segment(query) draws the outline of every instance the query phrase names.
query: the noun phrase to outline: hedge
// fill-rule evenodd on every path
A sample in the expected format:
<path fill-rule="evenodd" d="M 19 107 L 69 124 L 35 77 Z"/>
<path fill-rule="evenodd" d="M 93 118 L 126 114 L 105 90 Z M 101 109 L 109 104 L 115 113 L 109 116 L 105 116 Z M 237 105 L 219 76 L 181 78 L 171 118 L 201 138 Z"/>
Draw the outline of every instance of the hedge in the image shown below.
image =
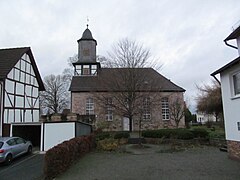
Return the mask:
<path fill-rule="evenodd" d="M 68 141 L 64 141 L 64 142 L 48 150 L 45 155 L 44 164 L 44 171 L 45 179 L 53 179 L 53 178 L 67 170 L 75 160 L 87 153 L 93 148 L 95 147 L 95 142 L 94 137 L 93 135 L 89 135 L 87 136 L 77 137 L 72 139 Z"/>
<path fill-rule="evenodd" d="M 97 141 L 107 139 L 105 138 L 110 138 L 111 137 L 111 133 L 109 132 L 101 132 L 97 134 L 96 135 L 96 139 Z"/>
<path fill-rule="evenodd" d="M 204 129 L 197 128 L 192 130 L 186 129 L 167 129 L 151 130 L 147 130 L 142 132 L 142 136 L 146 138 L 168 138 L 181 139 L 188 140 L 186 139 L 201 138 L 207 138 L 208 136 L 208 132 Z"/>
<path fill-rule="evenodd" d="M 118 132 L 114 135 L 114 139 L 128 138 L 130 137 L 130 136 L 129 132 Z"/>
<path fill-rule="evenodd" d="M 98 141 L 111 138 L 118 139 L 125 138 L 129 138 L 130 136 L 129 132 L 98 132 L 100 133 L 96 134 L 96 140 Z"/>
<path fill-rule="evenodd" d="M 209 134 L 207 130 L 203 128 L 195 128 L 190 131 L 194 134 L 195 139 L 196 138 L 208 138 L 209 136 Z"/>

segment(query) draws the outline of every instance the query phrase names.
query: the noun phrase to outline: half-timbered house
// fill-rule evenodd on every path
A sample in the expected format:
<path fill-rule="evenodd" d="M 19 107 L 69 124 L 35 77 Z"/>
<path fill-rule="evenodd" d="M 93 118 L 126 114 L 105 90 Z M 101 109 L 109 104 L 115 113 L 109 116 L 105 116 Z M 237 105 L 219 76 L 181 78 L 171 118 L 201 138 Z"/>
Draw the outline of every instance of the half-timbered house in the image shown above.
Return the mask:
<path fill-rule="evenodd" d="M 22 131 L 26 131 L 25 125 L 33 124 L 39 121 L 39 91 L 44 90 L 44 85 L 41 78 L 32 53 L 30 47 L 23 47 L 19 48 L 0 49 L 0 136 L 7 136 L 12 135 L 12 130 L 11 125 L 16 124 L 21 125 Z M 34 128 L 29 128 L 31 129 L 27 131 L 35 131 Z M 37 129 L 40 131 L 40 125 Z M 38 136 L 40 137 L 40 132 Z"/>

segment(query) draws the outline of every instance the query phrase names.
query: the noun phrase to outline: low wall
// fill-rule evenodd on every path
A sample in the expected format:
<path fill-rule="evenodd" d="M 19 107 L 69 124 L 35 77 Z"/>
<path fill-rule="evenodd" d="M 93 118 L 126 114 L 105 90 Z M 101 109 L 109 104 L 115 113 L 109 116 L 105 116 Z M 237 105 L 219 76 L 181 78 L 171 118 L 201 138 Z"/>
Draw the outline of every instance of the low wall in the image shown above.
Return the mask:
<path fill-rule="evenodd" d="M 232 141 L 228 140 L 227 143 L 228 150 L 229 156 L 229 158 L 240 161 L 240 142 L 236 141 Z"/>
<path fill-rule="evenodd" d="M 156 138 L 143 138 L 145 139 L 147 144 L 167 144 L 172 143 L 182 145 L 200 144 L 209 145 L 209 140 L 207 139 L 202 138 L 198 138 L 187 140 L 176 139 L 172 139 Z"/>

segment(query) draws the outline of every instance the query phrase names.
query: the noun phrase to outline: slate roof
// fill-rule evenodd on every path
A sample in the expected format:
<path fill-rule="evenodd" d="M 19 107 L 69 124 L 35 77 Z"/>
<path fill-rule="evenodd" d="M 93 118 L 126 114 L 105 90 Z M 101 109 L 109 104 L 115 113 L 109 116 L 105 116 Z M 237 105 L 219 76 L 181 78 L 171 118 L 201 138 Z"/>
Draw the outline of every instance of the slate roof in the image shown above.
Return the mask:
<path fill-rule="evenodd" d="M 29 55 L 31 63 L 32 63 L 34 71 L 36 75 L 37 80 L 39 85 L 39 90 L 45 90 L 44 85 L 37 67 L 32 53 L 30 47 L 21 47 L 17 48 L 1 49 L 0 50 L 0 80 L 4 80 L 7 76 L 8 74 L 11 70 L 16 64 L 23 55 L 25 53 L 27 53 Z"/>
<path fill-rule="evenodd" d="M 100 68 L 97 76 L 74 76 L 71 83 L 70 88 L 69 90 L 73 92 L 107 92 L 116 91 L 114 92 L 127 91 L 125 86 L 118 86 L 118 88 L 113 88 L 117 83 L 117 79 L 119 79 L 120 81 L 122 75 L 134 70 L 141 80 L 141 84 L 137 90 L 139 91 L 164 92 L 184 92 L 185 90 L 164 77 L 152 68 L 138 68 L 134 69 L 122 68 Z"/>
<path fill-rule="evenodd" d="M 240 57 L 239 57 L 235 59 L 224 66 L 212 73 L 211 76 L 213 76 L 224 71 L 229 68 L 236 65 L 236 64 L 240 64 Z"/>
<path fill-rule="evenodd" d="M 97 45 L 97 41 L 93 38 L 91 31 L 87 28 L 83 33 L 82 36 L 77 42 L 84 40 L 88 40 L 87 41 L 91 40 L 96 42 Z"/>

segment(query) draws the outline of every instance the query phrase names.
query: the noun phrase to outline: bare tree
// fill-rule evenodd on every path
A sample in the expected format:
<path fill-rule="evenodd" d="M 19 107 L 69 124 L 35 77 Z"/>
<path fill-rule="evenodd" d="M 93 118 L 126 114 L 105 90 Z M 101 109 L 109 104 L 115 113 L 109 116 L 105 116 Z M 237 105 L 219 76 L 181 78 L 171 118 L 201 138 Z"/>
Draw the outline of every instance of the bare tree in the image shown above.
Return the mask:
<path fill-rule="evenodd" d="M 178 98 L 177 97 L 170 103 L 169 108 L 170 114 L 170 118 L 175 122 L 176 126 L 177 129 L 179 126 L 180 121 L 182 120 L 185 115 L 185 111 L 184 102 L 183 102 Z"/>
<path fill-rule="evenodd" d="M 49 75 L 44 78 L 44 85 L 46 90 L 40 93 L 40 105 L 42 109 L 46 109 L 44 110 L 51 113 L 58 113 L 62 111 L 64 109 L 68 107 L 69 103 L 69 95 L 67 87 L 68 89 L 68 84 L 65 78 L 67 78 L 65 76 L 57 75 L 58 76 L 53 75 Z"/>
<path fill-rule="evenodd" d="M 196 86 L 198 87 L 199 93 L 196 99 L 197 101 L 197 110 L 198 112 L 202 112 L 208 114 L 213 114 L 215 117 L 217 122 L 219 118 L 219 116 L 221 116 L 223 112 L 222 100 L 221 95 L 221 88 L 218 82 L 217 81 L 213 81 L 211 85 Z"/>
<path fill-rule="evenodd" d="M 114 104 L 113 102 L 112 106 L 115 112 L 120 115 L 129 119 L 129 128 L 132 132 L 132 127 L 133 117 L 138 117 L 140 120 L 141 118 L 143 103 L 143 99 L 149 96 L 149 92 L 154 84 L 154 79 L 150 79 L 144 68 L 149 67 L 154 64 L 150 59 L 150 51 L 134 41 L 130 41 L 129 39 L 123 39 L 113 46 L 112 51 L 108 53 L 109 58 L 103 60 L 111 69 L 108 74 L 107 81 L 103 83 L 105 83 L 107 87 L 110 87 L 111 94 L 110 95 L 112 97 Z M 109 95 L 109 94 L 105 96 L 103 95 L 97 97 L 100 102 L 104 104 Z"/>

